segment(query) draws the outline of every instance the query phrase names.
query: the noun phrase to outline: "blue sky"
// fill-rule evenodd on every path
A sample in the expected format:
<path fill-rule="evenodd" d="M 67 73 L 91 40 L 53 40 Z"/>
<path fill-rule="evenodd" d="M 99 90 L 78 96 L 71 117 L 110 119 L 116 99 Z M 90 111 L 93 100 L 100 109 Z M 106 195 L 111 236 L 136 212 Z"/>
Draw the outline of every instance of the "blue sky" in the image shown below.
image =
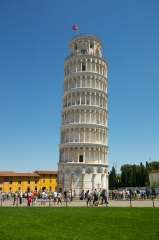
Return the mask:
<path fill-rule="evenodd" d="M 95 1 L 85 0 L 78 1 L 74 0 L 65 1 L 37 0 L 8 0 L 0 2 L 0 171 L 10 170 L 23 172 L 38 170 L 56 170 L 59 156 L 60 128 L 61 123 L 62 91 L 64 71 L 63 67 L 65 58 L 69 55 L 68 45 L 70 40 L 77 32 L 72 30 L 72 25 L 77 24 L 79 28 L 79 33 L 89 33 L 97 35 L 103 41 L 103 55 L 108 63 L 108 84 L 109 134 L 108 138 L 109 148 L 109 170 L 117 162 L 117 172 L 120 172 L 120 166 L 127 163 L 132 164 L 146 163 L 151 157 L 151 161 L 159 161 L 159 1 L 155 0 L 136 0 L 132 1 L 122 0 L 114 0 L 110 1 L 104 0 Z"/>

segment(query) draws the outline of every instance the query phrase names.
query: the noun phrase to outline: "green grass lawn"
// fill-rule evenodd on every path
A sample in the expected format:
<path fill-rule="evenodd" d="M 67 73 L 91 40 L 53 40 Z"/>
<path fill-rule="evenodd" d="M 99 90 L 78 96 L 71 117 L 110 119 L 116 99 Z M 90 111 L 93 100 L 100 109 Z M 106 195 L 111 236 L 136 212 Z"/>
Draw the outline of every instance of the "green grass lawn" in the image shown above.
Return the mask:
<path fill-rule="evenodd" d="M 1 221 L 0 226 L 0 239 L 19 240 L 23 239 L 32 240 L 30 239 L 39 240 L 51 240 L 56 239 L 83 240 L 88 239 L 92 240 L 97 239 L 130 239 L 134 240 L 143 239 L 143 240 L 150 239 L 159 240 L 159 208 L 130 208 L 88 207 L 51 207 L 53 208 L 45 207 L 44 208 L 38 207 L 30 208 L 26 207 L 18 208 L 5 207 L 0 209 L 0 217 Z"/>

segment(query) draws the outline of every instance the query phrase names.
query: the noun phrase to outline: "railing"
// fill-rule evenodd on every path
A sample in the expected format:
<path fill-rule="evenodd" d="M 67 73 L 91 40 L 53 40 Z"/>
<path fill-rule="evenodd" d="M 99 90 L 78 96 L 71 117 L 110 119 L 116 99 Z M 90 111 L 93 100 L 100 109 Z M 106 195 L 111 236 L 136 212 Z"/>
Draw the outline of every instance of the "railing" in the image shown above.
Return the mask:
<path fill-rule="evenodd" d="M 65 62 L 68 58 L 78 55 L 80 56 L 83 55 L 90 55 L 98 57 L 104 59 L 106 63 L 107 63 L 106 59 L 101 55 L 101 56 L 98 55 L 93 53 L 83 52 L 75 52 L 77 53 L 73 53 L 69 55 L 65 58 Z"/>
<path fill-rule="evenodd" d="M 95 37 L 99 39 L 101 41 L 99 37 L 93 34 L 85 33 L 80 33 L 82 34 L 78 34 L 73 37 L 72 37 L 70 41 L 71 41 L 75 38 L 79 37 L 80 36 L 86 36 Z"/>

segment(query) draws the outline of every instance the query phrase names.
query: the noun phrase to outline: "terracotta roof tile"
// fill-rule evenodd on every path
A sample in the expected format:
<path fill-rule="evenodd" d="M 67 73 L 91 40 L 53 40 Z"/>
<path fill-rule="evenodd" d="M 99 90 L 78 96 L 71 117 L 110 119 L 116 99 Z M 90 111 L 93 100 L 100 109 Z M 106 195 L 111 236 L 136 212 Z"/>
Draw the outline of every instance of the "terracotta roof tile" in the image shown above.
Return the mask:
<path fill-rule="evenodd" d="M 36 170 L 35 173 L 42 174 L 57 174 L 59 172 L 55 171 L 51 171 L 41 170 Z"/>
<path fill-rule="evenodd" d="M 9 172 L 5 171 L 0 171 L 0 176 L 6 176 L 10 177 L 15 176 L 20 176 L 18 177 L 22 176 L 35 177 L 40 177 L 37 173 L 33 172 L 34 173 L 26 172 L 25 173 L 23 172 L 24 173 L 20 172 L 8 171 Z"/>

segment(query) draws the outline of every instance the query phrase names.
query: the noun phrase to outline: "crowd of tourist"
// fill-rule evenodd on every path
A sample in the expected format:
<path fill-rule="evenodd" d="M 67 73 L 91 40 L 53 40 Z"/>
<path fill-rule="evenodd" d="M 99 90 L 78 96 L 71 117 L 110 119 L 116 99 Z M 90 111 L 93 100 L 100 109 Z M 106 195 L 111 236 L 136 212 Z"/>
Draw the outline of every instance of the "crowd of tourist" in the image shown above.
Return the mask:
<path fill-rule="evenodd" d="M 155 197 L 155 195 L 156 195 L 154 190 L 148 189 L 139 188 L 134 190 L 128 189 L 123 189 L 111 191 L 110 190 L 109 195 L 110 199 L 115 200 L 125 200 L 129 198 L 131 198 L 137 200 L 144 200 L 149 199 L 153 197 Z"/>
<path fill-rule="evenodd" d="M 31 203 L 35 205 L 37 201 L 37 199 L 40 199 L 40 203 L 44 205 L 45 205 L 48 199 L 52 200 L 54 205 L 58 204 L 56 205 L 62 204 L 62 200 L 63 198 L 63 202 L 70 204 L 72 201 L 76 201 L 77 198 L 81 200 L 86 200 L 87 205 L 93 203 L 96 207 L 100 204 L 108 204 L 108 199 L 115 200 L 126 200 L 132 198 L 130 199 L 143 200 L 150 199 L 155 196 L 155 192 L 151 190 L 147 189 L 139 188 L 133 191 L 134 190 L 128 189 L 122 189 L 110 191 L 109 192 L 105 189 L 97 189 L 84 191 L 84 189 L 77 197 L 76 190 L 65 190 L 63 194 L 59 191 L 49 192 L 45 190 L 36 191 L 27 191 L 24 193 L 21 191 L 11 192 L 1 192 L 0 194 L 0 198 L 4 201 L 13 200 L 13 205 L 18 204 L 22 204 L 22 200 L 27 202 L 27 206 L 31 206 Z"/>

